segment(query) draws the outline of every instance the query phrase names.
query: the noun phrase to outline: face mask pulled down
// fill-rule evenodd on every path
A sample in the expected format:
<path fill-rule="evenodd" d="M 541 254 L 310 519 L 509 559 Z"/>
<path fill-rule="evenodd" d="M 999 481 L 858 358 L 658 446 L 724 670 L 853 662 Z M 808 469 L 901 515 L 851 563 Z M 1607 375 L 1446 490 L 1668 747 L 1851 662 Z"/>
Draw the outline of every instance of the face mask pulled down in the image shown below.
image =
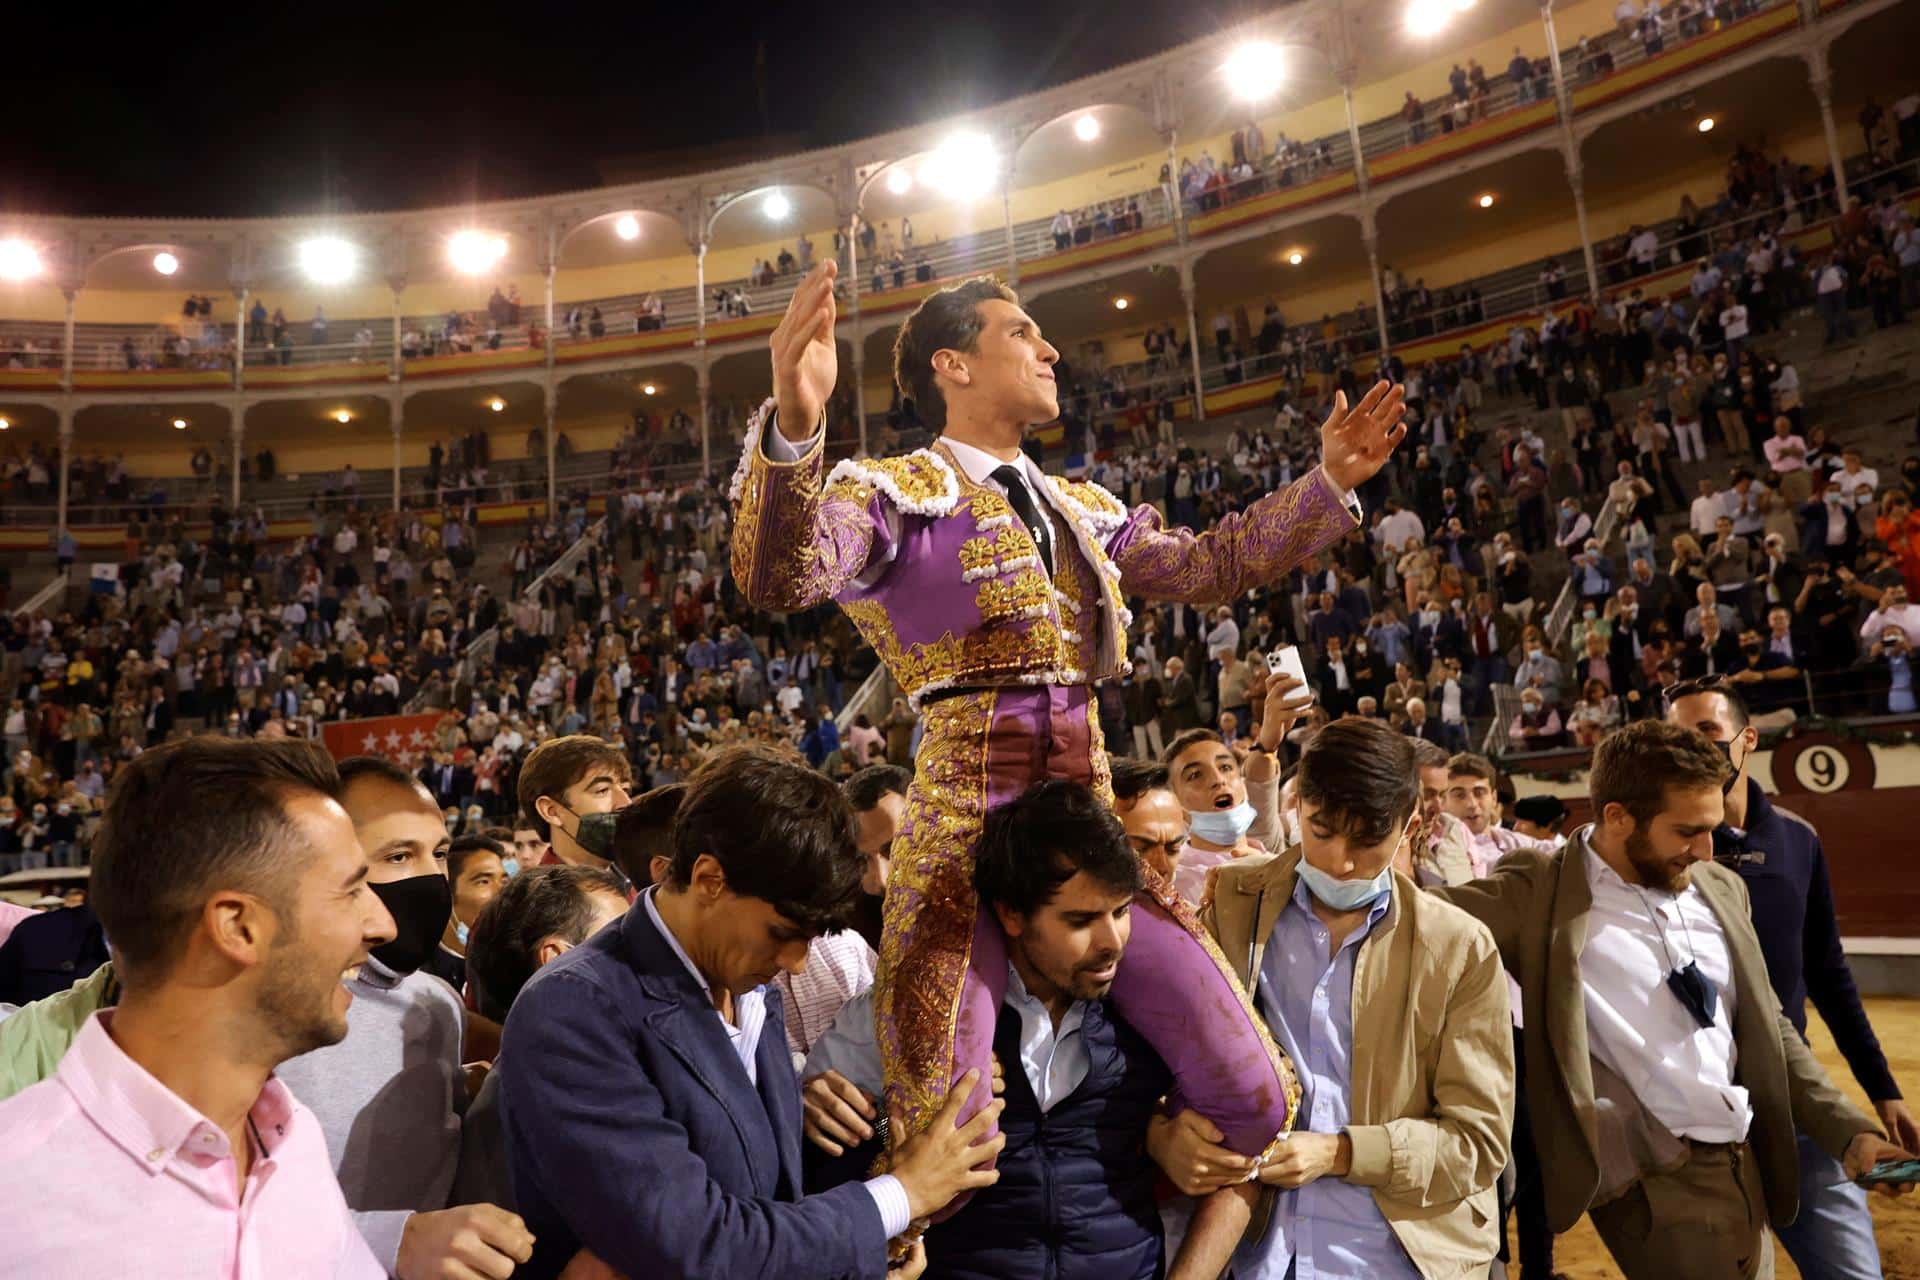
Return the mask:
<path fill-rule="evenodd" d="M 1230 809 L 1188 810 L 1191 835 L 1214 845 L 1228 847 L 1235 846 L 1251 827 L 1256 815 L 1253 804 L 1244 801 Z"/>

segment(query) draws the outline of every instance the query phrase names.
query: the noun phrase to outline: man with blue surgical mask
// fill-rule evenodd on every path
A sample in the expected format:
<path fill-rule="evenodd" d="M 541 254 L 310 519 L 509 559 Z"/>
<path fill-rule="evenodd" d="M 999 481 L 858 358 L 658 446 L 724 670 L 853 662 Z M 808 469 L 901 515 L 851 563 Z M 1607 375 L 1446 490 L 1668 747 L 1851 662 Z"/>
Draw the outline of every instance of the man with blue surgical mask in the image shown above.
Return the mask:
<path fill-rule="evenodd" d="M 1411 1280 L 1422 1275 L 1483 1273 L 1498 1249 L 1495 1183 L 1508 1159 L 1514 1078 L 1507 985 L 1488 929 L 1394 871 L 1393 861 L 1416 830 L 1420 795 L 1413 742 L 1382 722 L 1346 718 L 1320 729 L 1303 753 L 1297 772 L 1301 843 L 1276 857 L 1242 859 L 1218 868 L 1202 918 L 1295 1066 L 1302 1086 L 1298 1128 L 1263 1162 L 1248 1160 L 1219 1145 L 1219 1132 L 1192 1111 L 1154 1125 L 1148 1151 L 1188 1195 L 1241 1184 L 1250 1212 L 1256 1196 L 1272 1196 L 1271 1213 L 1243 1238 L 1232 1273 L 1247 1280 L 1313 1275 L 1331 1280 Z"/>
<path fill-rule="evenodd" d="M 1179 733 L 1169 744 L 1163 756 L 1171 787 L 1186 813 L 1190 835 L 1173 868 L 1175 888 L 1190 905 L 1198 905 L 1209 869 L 1232 860 L 1281 848 L 1278 794 L 1280 772 L 1276 754 L 1287 730 L 1311 703 L 1299 679 L 1257 671 L 1248 688 L 1249 704 L 1260 707 L 1251 747 L 1242 754 L 1211 729 L 1195 728 Z"/>

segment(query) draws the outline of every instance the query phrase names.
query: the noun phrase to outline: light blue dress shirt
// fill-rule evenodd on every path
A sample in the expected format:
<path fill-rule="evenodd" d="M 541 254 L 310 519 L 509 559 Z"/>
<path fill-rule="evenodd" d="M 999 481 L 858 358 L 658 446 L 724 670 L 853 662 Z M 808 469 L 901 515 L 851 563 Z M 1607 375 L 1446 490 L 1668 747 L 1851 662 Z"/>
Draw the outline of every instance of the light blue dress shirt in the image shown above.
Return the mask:
<path fill-rule="evenodd" d="M 731 1024 L 714 1009 L 749 1078 L 757 1088 L 756 1050 L 766 1021 L 765 987 L 734 997 L 735 1021 Z M 866 1181 L 865 1185 L 881 1217 L 884 1232 L 889 1239 L 901 1235 L 912 1223 L 912 1211 L 905 1189 L 893 1175 L 883 1175 Z M 641 896 L 649 918 L 711 1004 L 712 992 L 707 980 L 660 917 L 654 900 L 658 890 L 655 886 Z"/>
<path fill-rule="evenodd" d="M 1297 880 L 1293 896 L 1277 920 L 1262 961 L 1257 1005 L 1296 1067 L 1302 1088 L 1298 1129 L 1324 1134 L 1339 1133 L 1350 1121 L 1353 973 L 1360 945 L 1391 906 L 1384 896 L 1330 958 L 1330 932 L 1315 914 L 1305 880 Z M 1292 1274 L 1298 1280 L 1419 1280 L 1420 1273 L 1381 1213 L 1370 1189 L 1327 1175 L 1301 1188 L 1278 1191 L 1268 1230 L 1261 1239 L 1244 1241 L 1235 1258 L 1234 1275 L 1242 1280 L 1279 1280 Z"/>
<path fill-rule="evenodd" d="M 1043 1114 L 1073 1093 L 1086 1080 L 1091 1061 L 1081 1033 L 1087 1002 L 1075 1000 L 1063 1016 L 1057 1032 L 1045 1004 L 1029 993 L 1010 963 L 1005 1004 L 1021 1017 L 1020 1064 Z M 881 1093 L 882 1077 L 872 1010 L 873 993 L 871 989 L 844 1005 L 828 1031 L 815 1041 L 802 1072 L 803 1079 L 810 1079 L 831 1069 L 871 1096 Z"/>

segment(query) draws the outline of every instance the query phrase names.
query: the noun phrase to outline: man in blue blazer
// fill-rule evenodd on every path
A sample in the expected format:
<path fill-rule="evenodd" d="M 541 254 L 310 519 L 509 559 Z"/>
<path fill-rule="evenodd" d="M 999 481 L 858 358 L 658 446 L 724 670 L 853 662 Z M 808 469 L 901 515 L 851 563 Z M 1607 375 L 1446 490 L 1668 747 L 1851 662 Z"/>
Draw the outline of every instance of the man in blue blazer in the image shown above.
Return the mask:
<path fill-rule="evenodd" d="M 1002 1108 L 996 1101 L 963 1127 L 953 1123 L 970 1086 L 955 1088 L 939 1121 L 895 1153 L 892 1173 L 803 1198 L 800 1147 L 803 1117 L 774 974 L 803 968 L 813 936 L 850 924 L 864 866 L 852 810 L 836 786 L 812 770 L 760 750 L 741 747 L 718 755 L 691 780 L 674 824 L 672 866 L 664 884 L 641 895 L 624 918 L 545 967 L 514 1003 L 503 1037 L 501 1109 L 515 1191 L 537 1249 L 519 1277 L 554 1277 L 581 1248 L 626 1276 L 656 1278 L 765 1275 L 787 1280 L 878 1280 L 887 1275 L 888 1242 L 962 1192 L 993 1184 L 998 1174 L 975 1166 L 999 1153 L 1001 1137 L 984 1138 Z M 915 1275 L 925 1259 L 916 1250 L 902 1274 Z"/>

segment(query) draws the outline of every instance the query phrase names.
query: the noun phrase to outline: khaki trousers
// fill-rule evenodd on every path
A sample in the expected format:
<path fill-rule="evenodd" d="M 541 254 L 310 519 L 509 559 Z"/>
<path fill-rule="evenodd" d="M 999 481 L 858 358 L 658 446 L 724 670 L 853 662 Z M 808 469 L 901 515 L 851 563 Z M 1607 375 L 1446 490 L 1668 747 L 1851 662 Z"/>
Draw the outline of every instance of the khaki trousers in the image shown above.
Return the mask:
<path fill-rule="evenodd" d="M 1766 1205 L 1755 1158 L 1749 1145 L 1691 1143 L 1688 1162 L 1671 1172 L 1649 1174 L 1620 1198 L 1589 1210 L 1594 1226 L 1628 1280 L 1760 1280 L 1773 1274 Z"/>

